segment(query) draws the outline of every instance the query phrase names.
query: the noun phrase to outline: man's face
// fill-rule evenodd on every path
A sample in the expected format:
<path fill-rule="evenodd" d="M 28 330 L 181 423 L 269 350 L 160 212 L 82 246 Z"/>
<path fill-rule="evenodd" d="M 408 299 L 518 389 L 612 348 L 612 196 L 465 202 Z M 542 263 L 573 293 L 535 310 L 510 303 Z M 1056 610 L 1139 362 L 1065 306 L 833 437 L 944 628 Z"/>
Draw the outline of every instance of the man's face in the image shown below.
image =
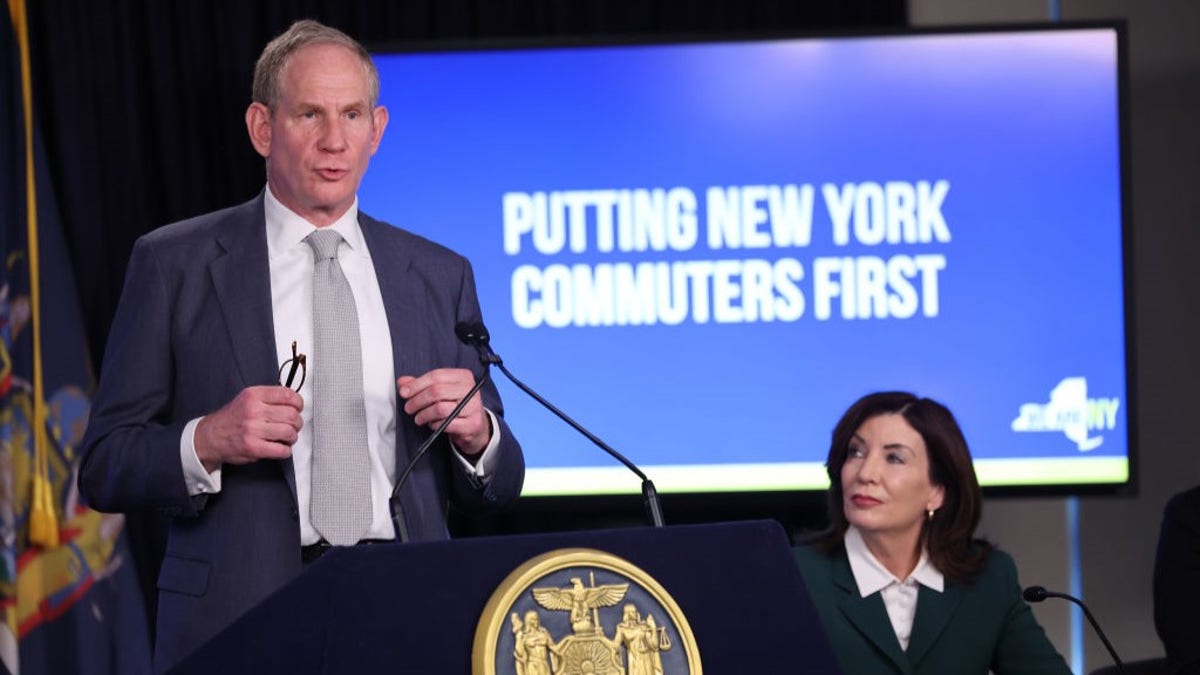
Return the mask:
<path fill-rule="evenodd" d="M 380 141 L 387 122 L 387 111 L 382 107 L 370 108 L 366 74 L 357 56 L 346 47 L 333 44 L 308 45 L 291 55 L 282 73 L 280 98 L 274 111 L 256 102 L 247 111 L 247 127 L 256 150 L 267 159 L 267 177 L 272 193 L 287 207 L 318 227 L 328 225 L 344 214 L 353 202 L 359 184 Z"/>

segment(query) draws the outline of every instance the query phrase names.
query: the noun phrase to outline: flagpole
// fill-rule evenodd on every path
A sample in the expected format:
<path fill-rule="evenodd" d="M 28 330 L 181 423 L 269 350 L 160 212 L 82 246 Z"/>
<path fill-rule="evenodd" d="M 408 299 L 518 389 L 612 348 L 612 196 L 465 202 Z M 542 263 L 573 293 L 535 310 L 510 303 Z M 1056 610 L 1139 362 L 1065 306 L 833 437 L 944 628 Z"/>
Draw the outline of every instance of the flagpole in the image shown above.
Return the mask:
<path fill-rule="evenodd" d="M 49 444 L 43 379 L 40 310 L 40 290 L 36 177 L 34 163 L 34 144 L 32 106 L 32 82 L 26 6 L 24 0 L 8 0 L 9 7 L 17 37 L 20 57 L 25 140 L 27 242 L 29 273 L 33 360 L 33 383 L 32 402 L 34 415 L 33 426 L 34 456 L 29 523 L 29 542 L 47 548 L 59 546 L 59 533 L 52 488 L 49 476 Z"/>

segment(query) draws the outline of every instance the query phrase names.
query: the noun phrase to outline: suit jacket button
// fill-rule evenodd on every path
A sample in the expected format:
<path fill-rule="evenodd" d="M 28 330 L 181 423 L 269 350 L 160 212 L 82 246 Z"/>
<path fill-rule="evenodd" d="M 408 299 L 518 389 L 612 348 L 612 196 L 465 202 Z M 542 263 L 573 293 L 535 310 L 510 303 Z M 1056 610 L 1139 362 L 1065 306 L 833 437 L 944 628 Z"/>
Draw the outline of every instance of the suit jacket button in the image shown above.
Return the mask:
<path fill-rule="evenodd" d="M 291 517 L 294 521 L 298 520 L 298 509 L 295 507 L 293 507 L 290 513 Z"/>

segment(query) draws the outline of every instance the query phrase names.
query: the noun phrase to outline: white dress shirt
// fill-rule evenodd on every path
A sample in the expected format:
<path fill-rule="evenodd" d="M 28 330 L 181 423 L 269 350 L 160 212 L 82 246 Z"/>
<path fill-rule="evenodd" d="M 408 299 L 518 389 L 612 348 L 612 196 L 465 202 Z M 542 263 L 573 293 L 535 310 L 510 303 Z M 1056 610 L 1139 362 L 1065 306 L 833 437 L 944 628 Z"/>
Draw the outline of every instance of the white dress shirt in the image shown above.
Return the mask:
<path fill-rule="evenodd" d="M 899 580 L 871 553 L 857 528 L 850 526 L 846 532 L 844 542 L 849 562 L 861 597 L 866 597 L 879 591 L 894 631 L 902 649 L 906 650 L 910 640 L 919 592 L 919 584 L 941 593 L 944 589 L 944 576 L 929 561 L 927 553 L 923 551 L 916 567 L 905 580 Z"/>
<path fill-rule="evenodd" d="M 363 358 L 362 362 L 373 511 L 372 520 L 364 539 L 392 539 L 394 534 L 388 503 L 395 477 L 397 396 L 391 338 L 375 268 L 357 220 L 357 199 L 344 215 L 330 226 L 344 236 L 338 250 L 339 262 L 355 296 Z M 312 306 L 314 253 L 304 239 L 317 228 L 281 204 L 267 188 L 264 201 L 275 341 L 280 365 L 291 358 L 291 342 L 296 341 L 298 353 L 311 353 L 313 348 Z M 302 546 L 321 540 L 309 517 L 312 438 L 312 379 L 310 375 L 299 391 L 305 402 L 301 416 L 303 425 L 292 448 Z M 189 494 L 217 493 L 221 488 L 221 468 L 207 473 L 196 454 L 193 440 L 198 417 L 187 424 L 180 439 L 180 451 Z M 492 412 L 487 410 L 494 434 L 474 467 L 455 452 L 458 462 L 485 482 L 492 471 L 501 430 Z"/>

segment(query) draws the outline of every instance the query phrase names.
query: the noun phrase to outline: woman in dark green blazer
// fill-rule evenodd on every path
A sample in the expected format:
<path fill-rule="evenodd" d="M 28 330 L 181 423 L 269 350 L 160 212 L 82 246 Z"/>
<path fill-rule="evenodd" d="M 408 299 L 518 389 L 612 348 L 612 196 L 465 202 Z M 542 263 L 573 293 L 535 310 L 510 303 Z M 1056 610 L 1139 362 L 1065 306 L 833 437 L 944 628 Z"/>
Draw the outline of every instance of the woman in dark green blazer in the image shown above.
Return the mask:
<path fill-rule="evenodd" d="M 1006 675 L 1017 673 L 1070 674 L 1066 663 L 1049 642 L 1022 596 L 1013 559 L 974 535 L 980 516 L 982 497 L 964 437 L 951 412 L 939 403 L 902 392 L 869 394 L 854 404 L 836 425 L 826 463 L 830 479 L 830 527 L 795 549 L 795 556 L 811 596 L 845 673 L 855 675 L 889 674 Z"/>

